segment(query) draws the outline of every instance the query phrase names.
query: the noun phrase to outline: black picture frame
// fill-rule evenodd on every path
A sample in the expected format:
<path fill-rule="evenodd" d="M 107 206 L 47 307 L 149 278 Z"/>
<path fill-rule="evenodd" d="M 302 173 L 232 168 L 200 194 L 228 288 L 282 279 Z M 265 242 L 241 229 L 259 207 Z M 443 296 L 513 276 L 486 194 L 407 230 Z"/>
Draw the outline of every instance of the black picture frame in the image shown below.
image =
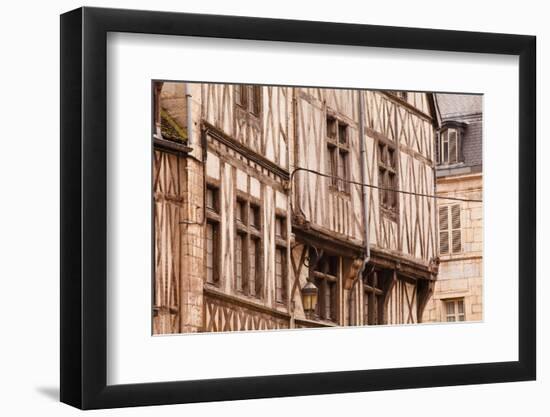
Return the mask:
<path fill-rule="evenodd" d="M 82 409 L 90 409 L 321 394 L 534 380 L 536 376 L 536 39 L 532 36 L 287 20 L 96 8 L 85 7 L 63 14 L 61 18 L 61 299 L 61 401 Z M 514 55 L 519 57 L 519 293 L 519 361 L 506 362 L 264 376 L 107 386 L 107 284 L 107 183 L 106 40 L 108 32 L 120 32 L 328 44 Z"/>

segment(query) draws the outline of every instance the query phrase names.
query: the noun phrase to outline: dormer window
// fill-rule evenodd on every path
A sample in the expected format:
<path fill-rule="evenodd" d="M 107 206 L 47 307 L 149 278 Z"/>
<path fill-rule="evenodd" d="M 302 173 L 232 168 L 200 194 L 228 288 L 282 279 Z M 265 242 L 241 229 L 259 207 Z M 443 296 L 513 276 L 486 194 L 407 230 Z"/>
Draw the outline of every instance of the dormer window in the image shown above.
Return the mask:
<path fill-rule="evenodd" d="M 446 128 L 440 132 L 439 145 L 439 160 L 440 164 L 445 165 L 451 165 L 456 163 L 461 162 L 460 141 L 460 131 L 456 128 Z"/>

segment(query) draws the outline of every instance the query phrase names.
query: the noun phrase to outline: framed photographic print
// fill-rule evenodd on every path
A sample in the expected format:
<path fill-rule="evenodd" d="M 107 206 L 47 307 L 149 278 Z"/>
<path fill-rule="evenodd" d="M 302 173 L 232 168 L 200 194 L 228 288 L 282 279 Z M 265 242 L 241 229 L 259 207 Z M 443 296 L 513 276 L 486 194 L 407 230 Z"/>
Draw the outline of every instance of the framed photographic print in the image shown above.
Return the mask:
<path fill-rule="evenodd" d="M 61 15 L 61 401 L 85 409 L 533 380 L 536 374 L 535 259 L 535 38 L 529 36 L 145 11 L 82 8 Z"/>

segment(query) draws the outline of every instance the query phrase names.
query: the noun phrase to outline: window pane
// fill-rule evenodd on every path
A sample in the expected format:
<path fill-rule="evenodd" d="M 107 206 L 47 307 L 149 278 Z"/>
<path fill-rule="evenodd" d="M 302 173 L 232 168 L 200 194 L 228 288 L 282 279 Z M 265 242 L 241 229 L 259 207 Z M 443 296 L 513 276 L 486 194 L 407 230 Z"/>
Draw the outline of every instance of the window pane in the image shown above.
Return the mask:
<path fill-rule="evenodd" d="M 276 215 L 275 224 L 275 235 L 280 238 L 282 238 L 285 236 L 286 228 L 285 219 L 281 217 L 277 216 Z"/>
<path fill-rule="evenodd" d="M 336 184 L 336 180 L 335 176 L 337 176 L 336 159 L 335 154 L 336 150 L 335 146 L 329 143 L 326 150 L 327 152 L 327 173 L 331 178 L 329 179 L 331 185 L 335 185 Z"/>
<path fill-rule="evenodd" d="M 379 198 L 382 205 L 385 206 L 387 202 L 386 182 L 385 180 L 386 174 L 385 176 L 386 170 L 383 168 L 379 168 L 378 177 L 378 184 L 380 188 L 379 191 Z"/>
<path fill-rule="evenodd" d="M 448 137 L 447 131 L 446 131 L 441 134 L 441 162 L 444 163 L 448 163 L 449 160 L 448 155 L 449 150 Z"/>
<path fill-rule="evenodd" d="M 328 118 L 327 119 L 327 137 L 334 140 L 336 139 L 337 127 L 337 123 L 336 119 L 330 117 Z"/>
<path fill-rule="evenodd" d="M 326 273 L 332 276 L 336 277 L 338 273 L 338 257 L 336 256 L 327 256 L 323 257 L 325 258 L 327 264 L 327 268 Z"/>
<path fill-rule="evenodd" d="M 206 190 L 206 207 L 210 209 L 216 211 L 217 209 L 216 195 L 217 191 L 213 188 L 209 187 Z"/>
<path fill-rule="evenodd" d="M 347 144 L 347 126 L 344 124 L 338 124 L 338 130 L 339 142 L 343 144 Z"/>
<path fill-rule="evenodd" d="M 250 208 L 250 225 L 254 226 L 255 228 L 259 228 L 260 226 L 260 211 L 258 206 L 251 205 Z"/>
<path fill-rule="evenodd" d="M 249 274 L 248 278 L 249 280 L 248 285 L 249 295 L 256 295 L 257 285 L 257 274 L 259 271 L 257 270 L 258 264 L 258 240 L 254 239 L 250 239 L 249 252 L 249 256 L 248 260 L 249 264 Z"/>
<path fill-rule="evenodd" d="M 456 130 L 451 130 L 448 132 L 449 152 L 449 163 L 452 164 L 457 162 L 457 149 L 458 151 L 457 142 L 457 134 Z"/>
<path fill-rule="evenodd" d="M 329 284 L 330 288 L 331 298 L 330 318 L 333 322 L 337 320 L 337 290 L 336 283 L 334 282 Z"/>
<path fill-rule="evenodd" d="M 206 229 L 206 260 L 207 278 L 207 282 L 212 283 L 216 282 L 218 280 L 217 267 L 216 262 L 218 262 L 217 251 L 217 224 L 208 221 Z"/>
<path fill-rule="evenodd" d="M 253 86 L 252 89 L 252 101 L 251 112 L 255 114 L 256 115 L 260 115 L 261 111 L 261 87 L 259 86 Z"/>
<path fill-rule="evenodd" d="M 348 176 L 348 163 L 347 152 L 343 151 L 339 151 L 339 160 L 340 158 L 339 165 L 340 169 L 339 178 L 341 178 L 340 182 L 339 189 L 343 191 L 348 191 L 348 189 L 349 183 L 347 182 Z"/>
<path fill-rule="evenodd" d="M 236 289 L 239 291 L 243 291 L 243 254 L 244 256 L 243 249 L 245 236 L 241 234 L 237 235 L 235 252 L 236 260 Z"/>
<path fill-rule="evenodd" d="M 383 144 L 379 144 L 379 146 L 378 151 L 379 149 L 378 156 L 379 162 L 385 164 L 386 160 L 386 148 Z"/>
<path fill-rule="evenodd" d="M 327 319 L 331 319 L 331 302 L 332 300 L 331 287 L 325 280 L 324 284 L 325 288 L 324 294 L 324 307 L 323 318 Z"/>
<path fill-rule="evenodd" d="M 446 302 L 446 309 L 447 315 L 454 315 L 455 311 L 455 305 L 453 301 L 450 301 Z"/>
<path fill-rule="evenodd" d="M 275 255 L 275 267 L 276 289 L 276 301 L 280 302 L 284 301 L 286 297 L 286 293 L 285 289 L 286 283 L 285 265 L 286 261 L 286 250 L 283 248 L 277 248 Z"/>
<path fill-rule="evenodd" d="M 246 85 L 240 85 L 236 87 L 236 102 L 243 107 L 247 108 L 248 98 L 248 89 Z"/>
<path fill-rule="evenodd" d="M 395 208 L 396 206 L 397 200 L 396 191 L 396 183 L 395 174 L 390 172 L 388 172 L 389 178 L 388 184 L 388 188 L 390 189 L 388 192 L 389 195 L 388 200 L 388 204 L 391 208 Z"/>
<path fill-rule="evenodd" d="M 368 324 L 369 322 L 369 298 L 368 294 L 365 294 L 364 299 L 364 313 L 363 322 L 364 324 Z"/>
<path fill-rule="evenodd" d="M 388 149 L 387 156 L 387 165 L 395 169 L 396 168 L 396 164 L 395 151 L 391 149 Z"/>
<path fill-rule="evenodd" d="M 241 222 L 245 222 L 245 203 L 242 201 L 237 201 L 236 210 L 235 216 L 237 220 Z"/>

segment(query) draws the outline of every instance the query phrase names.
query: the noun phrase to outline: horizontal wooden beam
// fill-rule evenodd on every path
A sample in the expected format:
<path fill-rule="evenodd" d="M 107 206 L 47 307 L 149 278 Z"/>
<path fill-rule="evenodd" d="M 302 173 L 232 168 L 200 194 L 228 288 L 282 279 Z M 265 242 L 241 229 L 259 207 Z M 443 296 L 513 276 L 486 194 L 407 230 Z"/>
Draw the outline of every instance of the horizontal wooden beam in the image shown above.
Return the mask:
<path fill-rule="evenodd" d="M 287 181 L 290 179 L 289 171 L 281 167 L 275 163 L 256 152 L 253 151 L 233 138 L 226 134 L 216 127 L 206 121 L 202 121 L 205 134 L 220 142 L 266 169 L 278 176 Z"/>
<path fill-rule="evenodd" d="M 248 300 L 242 298 L 237 296 L 225 293 L 217 289 L 210 286 L 204 286 L 204 292 L 206 296 L 234 304 L 234 305 L 278 317 L 284 319 L 290 320 L 290 314 L 286 312 L 283 312 L 273 308 Z"/>

